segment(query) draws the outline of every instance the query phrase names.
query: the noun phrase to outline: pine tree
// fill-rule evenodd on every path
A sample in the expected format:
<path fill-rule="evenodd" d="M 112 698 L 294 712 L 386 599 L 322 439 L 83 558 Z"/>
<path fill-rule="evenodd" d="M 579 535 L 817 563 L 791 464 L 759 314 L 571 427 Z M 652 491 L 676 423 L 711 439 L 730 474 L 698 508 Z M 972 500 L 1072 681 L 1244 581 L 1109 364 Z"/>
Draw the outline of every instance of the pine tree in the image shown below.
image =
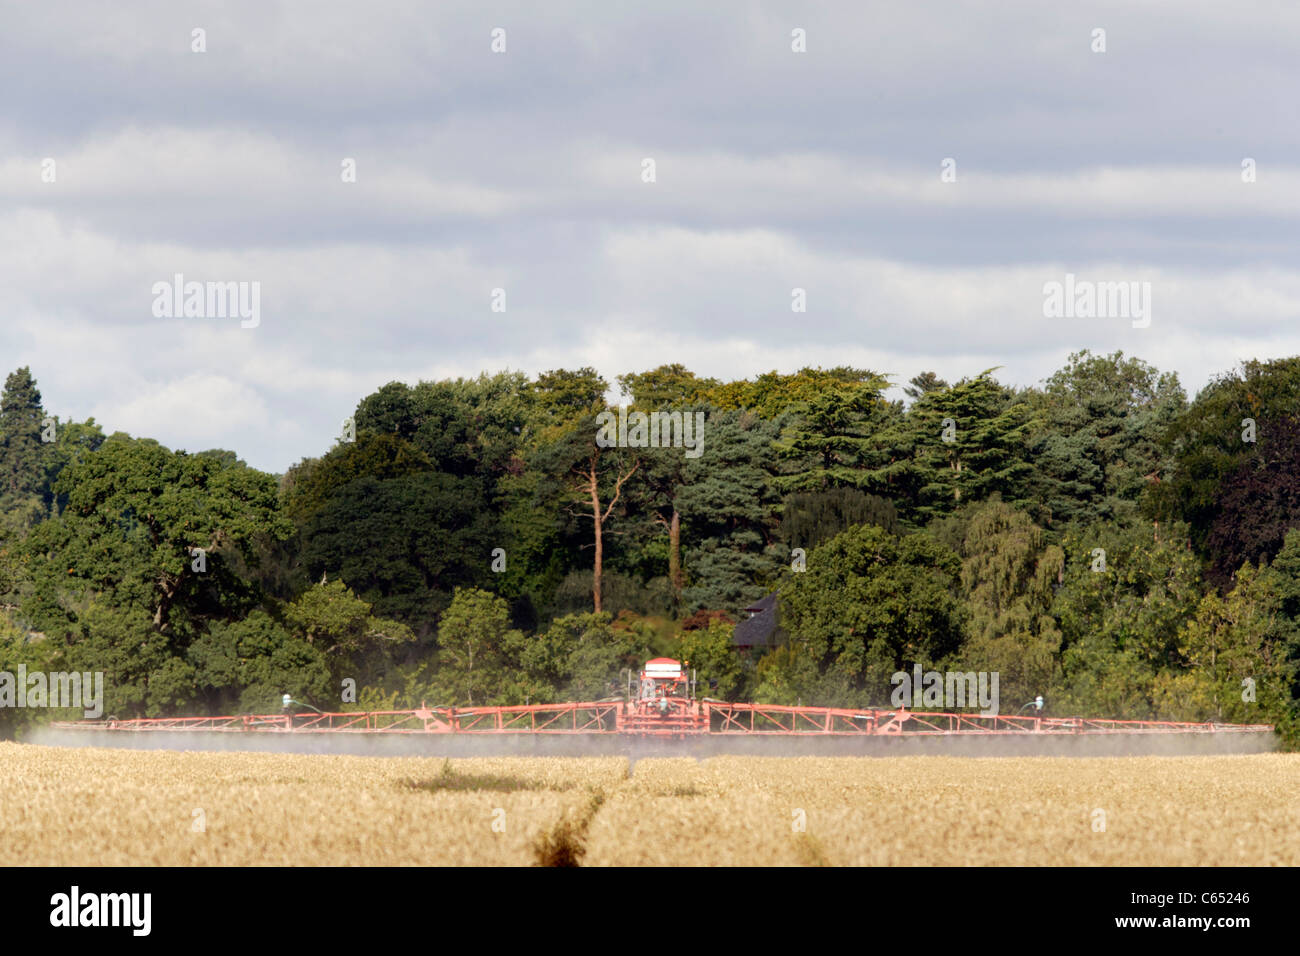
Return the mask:
<path fill-rule="evenodd" d="M 895 460 L 880 473 L 904 488 L 914 489 L 915 518 L 924 521 L 946 514 L 968 501 L 983 501 L 997 491 L 1010 503 L 1019 501 L 1030 466 L 1025 462 L 1024 445 L 1030 428 L 1029 407 L 991 377 L 991 368 L 973 379 L 963 380 L 949 388 L 929 391 L 914 403 L 900 429 L 900 436 L 889 443 L 896 445 Z"/>
<path fill-rule="evenodd" d="M 40 393 L 28 367 L 21 367 L 8 376 L 0 400 L 0 512 L 6 525 L 23 530 L 35 523 L 43 513 L 41 495 L 44 479 L 45 448 L 41 439 L 41 424 L 44 417 Z"/>
<path fill-rule="evenodd" d="M 796 463 L 797 472 L 779 477 L 778 484 L 785 491 L 816 491 L 834 487 L 870 488 L 875 479 L 874 471 L 886 464 L 879 437 L 901 410 L 884 400 L 881 393 L 888 384 L 883 377 L 873 377 L 868 381 L 825 390 L 793 406 L 792 422 L 777 450 L 782 457 Z"/>
<path fill-rule="evenodd" d="M 780 532 L 781 539 L 792 547 L 810 549 L 817 546 L 851 527 L 864 524 L 874 524 L 892 533 L 899 532 L 897 509 L 886 499 L 864 493 L 854 488 L 841 487 L 825 491 L 789 494 L 784 503 Z"/>
<path fill-rule="evenodd" d="M 688 580 L 682 596 L 688 610 L 708 609 L 738 611 L 764 594 L 781 570 L 786 552 L 775 539 L 775 521 L 771 518 L 779 499 L 774 486 L 772 443 L 777 434 L 777 425 L 744 411 L 714 412 L 707 421 L 708 437 L 703 456 L 685 461 L 685 482 L 675 498 L 684 526 L 683 536 L 688 542 L 684 562 Z"/>
<path fill-rule="evenodd" d="M 40 393 L 28 367 L 22 367 L 7 377 L 0 401 L 0 479 L 5 494 L 14 495 L 32 494 L 39 490 L 41 477 L 41 422 L 44 416 Z"/>
<path fill-rule="evenodd" d="M 1169 462 L 1160 444 L 1163 433 L 1186 407 L 1186 398 L 1176 375 L 1159 371 L 1137 358 L 1125 358 L 1121 352 L 1099 357 L 1085 350 L 1070 356 L 1069 363 L 1046 380 L 1044 390 L 1027 395 L 1035 410 L 1035 425 L 1027 449 L 1034 468 L 1029 481 L 1034 519 L 1055 531 L 1072 521 L 1130 519 L 1136 515 L 1138 498 L 1166 472 Z"/>

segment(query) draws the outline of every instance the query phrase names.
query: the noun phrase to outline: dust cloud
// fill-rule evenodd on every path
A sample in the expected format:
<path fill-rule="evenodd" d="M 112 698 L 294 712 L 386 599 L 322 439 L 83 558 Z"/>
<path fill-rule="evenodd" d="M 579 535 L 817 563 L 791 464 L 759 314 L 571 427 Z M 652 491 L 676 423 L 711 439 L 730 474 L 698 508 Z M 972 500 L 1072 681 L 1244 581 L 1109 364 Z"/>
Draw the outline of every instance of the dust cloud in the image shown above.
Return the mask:
<path fill-rule="evenodd" d="M 633 760 L 651 757 L 772 756 L 851 756 L 874 757 L 925 755 L 979 757 L 1057 756 L 1061 757 L 1170 756 L 1266 753 L 1278 749 L 1276 735 L 1260 732 L 1043 734 L 1004 735 L 860 736 L 717 734 L 661 739 L 613 734 L 410 734 L 359 732 L 289 732 L 121 731 L 38 728 L 24 738 L 25 742 L 46 746 L 189 751 L 223 751 L 378 756 L 490 757 L 511 756 L 626 756 Z"/>

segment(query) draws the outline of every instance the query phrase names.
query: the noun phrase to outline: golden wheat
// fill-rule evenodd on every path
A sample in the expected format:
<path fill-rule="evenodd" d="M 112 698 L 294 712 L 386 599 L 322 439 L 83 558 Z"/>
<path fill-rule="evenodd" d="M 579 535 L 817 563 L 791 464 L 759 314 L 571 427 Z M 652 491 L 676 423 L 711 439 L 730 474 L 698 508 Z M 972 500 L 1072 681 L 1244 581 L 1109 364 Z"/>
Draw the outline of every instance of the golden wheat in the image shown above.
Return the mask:
<path fill-rule="evenodd" d="M 635 778 L 609 798 L 587 833 L 586 865 L 1076 865 L 1300 865 L 1300 754 L 1212 757 L 1056 758 L 715 758 L 693 766 L 642 774 L 647 762 L 637 763 Z M 695 789 L 700 796 L 663 797 L 674 784 Z"/>
<path fill-rule="evenodd" d="M 626 758 L 410 758 L 72 749 L 0 743 L 0 782 L 6 797 L 0 817 L 0 865 L 777 865 L 1300 865 L 1300 755 L 1109 758 L 783 758 L 643 759 L 629 772 Z"/>
<path fill-rule="evenodd" d="M 0 743 L 0 784 L 6 797 L 0 817 L 0 865 L 529 865 L 537 832 L 587 800 L 591 789 L 611 786 L 626 776 L 627 760 L 517 758 L 456 760 L 236 753 L 181 753 L 49 748 Z M 465 783 L 484 783 L 492 789 L 459 789 Z M 445 781 L 448 765 L 458 779 Z"/>

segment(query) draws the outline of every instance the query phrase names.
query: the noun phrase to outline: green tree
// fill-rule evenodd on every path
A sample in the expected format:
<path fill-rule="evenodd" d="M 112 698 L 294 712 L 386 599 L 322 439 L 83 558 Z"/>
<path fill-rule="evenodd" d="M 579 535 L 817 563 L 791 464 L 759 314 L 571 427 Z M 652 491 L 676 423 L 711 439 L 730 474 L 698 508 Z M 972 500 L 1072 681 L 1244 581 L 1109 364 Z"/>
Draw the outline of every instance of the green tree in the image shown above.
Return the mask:
<path fill-rule="evenodd" d="M 992 368 L 948 388 L 929 390 L 916 400 L 893 434 L 885 439 L 893 449 L 890 461 L 878 468 L 872 479 L 872 487 L 901 504 L 909 504 L 914 519 L 923 523 L 949 513 L 966 501 L 983 501 L 996 492 L 1012 504 L 1022 498 L 1024 483 L 1031 469 L 1025 458 L 1025 444 L 1031 425 L 1029 406 L 990 377 Z"/>
<path fill-rule="evenodd" d="M 536 465 L 549 475 L 558 476 L 559 496 L 571 518 L 591 520 L 593 603 L 595 613 L 602 611 L 603 593 L 602 583 L 607 526 L 617 515 L 616 508 L 625 503 L 624 494 L 625 486 L 641 466 L 640 448 L 602 447 L 596 442 L 599 429 L 594 405 L 590 413 L 551 431 L 554 437 L 536 456 Z"/>
<path fill-rule="evenodd" d="M 46 456 L 41 437 L 44 414 L 41 396 L 29 368 L 24 366 L 9 374 L 0 397 L 0 511 L 24 530 L 42 517 L 40 504 Z"/>
<path fill-rule="evenodd" d="M 339 575 L 382 615 L 397 618 L 427 637 L 433 620 L 448 604 L 454 587 L 485 583 L 490 576 L 491 548 L 497 536 L 492 511 L 486 504 L 479 478 L 425 472 L 387 480 L 363 476 L 335 490 L 324 506 L 302 522 L 300 559 L 304 571 L 314 580 L 325 574 Z"/>
<path fill-rule="evenodd" d="M 103 444 L 106 439 L 99 425 L 91 418 L 82 423 L 70 421 L 61 423 L 56 416 L 52 422 L 56 440 L 46 446 L 45 461 L 45 473 L 42 486 L 45 513 L 58 515 L 67 507 L 67 494 L 57 494 L 54 490 L 62 473 L 68 466 L 80 463 Z"/>
<path fill-rule="evenodd" d="M 324 508 L 339 490 L 358 480 L 387 481 L 432 471 L 434 467 L 429 457 L 399 435 L 371 431 L 359 433 L 355 442 L 341 443 L 320 459 L 308 459 L 291 469 L 283 488 L 283 499 L 286 513 L 300 524 Z"/>
<path fill-rule="evenodd" d="M 48 639 L 64 645 L 63 659 L 71 670 L 104 672 L 105 716 L 156 717 L 188 709 L 195 700 L 198 690 L 195 671 L 163 633 L 159 633 L 147 608 L 139 604 L 114 605 L 102 600 L 94 600 L 79 610 L 73 627 L 58 637 L 51 635 Z"/>
<path fill-rule="evenodd" d="M 604 397 L 609 389 L 608 383 L 592 368 L 584 367 L 577 370 L 552 370 L 539 374 L 533 388 L 532 392 L 543 422 L 550 425 L 566 425 L 587 417 L 596 409 L 604 407 Z"/>
<path fill-rule="evenodd" d="M 904 387 L 904 393 L 910 398 L 914 400 L 931 391 L 947 389 L 949 385 L 946 381 L 940 378 L 933 371 L 927 371 L 914 376 L 910 381 L 908 387 Z"/>
<path fill-rule="evenodd" d="M 50 665 L 57 663 L 59 649 L 52 642 L 45 640 L 30 640 L 24 630 L 15 624 L 7 614 L 0 614 L 0 673 L 12 674 L 15 680 L 20 666 L 25 666 L 29 672 L 57 670 Z M 46 715 L 34 708 L 7 707 L 0 707 L 0 740 L 14 739 Z M 72 719 L 80 719 L 84 713 L 75 713 L 68 716 Z"/>
<path fill-rule="evenodd" d="M 1179 661 L 1180 631 L 1200 602 L 1199 562 L 1189 548 L 1185 531 L 1172 525 L 1156 530 L 1144 524 L 1120 525 L 1101 523 L 1089 527 L 1068 529 L 1061 544 L 1066 557 L 1062 584 L 1052 606 L 1063 636 L 1062 685 L 1053 702 L 1057 712 L 1075 712 L 1093 716 L 1145 719 L 1155 716 L 1154 683 L 1157 673 Z"/>
<path fill-rule="evenodd" d="M 623 396 L 630 396 L 638 408 L 647 411 L 680 408 L 686 405 L 694 406 L 702 403 L 709 391 L 718 387 L 720 383 L 715 379 L 698 377 L 684 366 L 676 364 L 664 365 L 645 373 L 629 373 L 616 378 Z"/>
<path fill-rule="evenodd" d="M 1200 392 L 1191 406 L 1164 431 L 1163 450 L 1172 463 L 1151 490 L 1152 512 L 1166 520 L 1175 519 L 1187 522 L 1193 546 L 1204 554 L 1208 537 L 1219 510 L 1219 493 L 1223 479 L 1255 451 L 1249 437 L 1267 435 L 1276 421 L 1295 412 L 1295 397 L 1300 391 L 1300 356 L 1265 362 L 1251 360 L 1215 379 Z"/>
<path fill-rule="evenodd" d="M 1049 527 L 1059 528 L 1072 521 L 1087 523 L 1101 519 L 1134 520 L 1141 496 L 1169 465 L 1161 445 L 1166 432 L 1186 407 L 1186 398 L 1175 374 L 1163 374 L 1137 358 L 1125 358 L 1121 352 L 1099 357 L 1085 350 L 1071 355 L 1068 364 L 1046 380 L 1044 391 L 1026 396 L 1035 407 L 1035 424 L 1027 449 L 1034 469 L 1029 481 L 1036 517 Z"/>
<path fill-rule="evenodd" d="M 1180 634 L 1179 651 L 1186 665 L 1165 670 L 1156 679 L 1154 693 L 1158 713 L 1168 719 L 1249 723 L 1277 723 L 1286 731 L 1292 728 L 1295 716 L 1291 688 L 1296 672 L 1295 662 L 1288 658 L 1284 627 L 1278 616 L 1281 603 L 1275 577 L 1266 568 L 1245 564 L 1236 575 L 1236 585 L 1225 598 L 1213 592 L 1204 597 Z"/>
<path fill-rule="evenodd" d="M 414 638 L 409 628 L 400 622 L 374 616 L 370 604 L 359 598 L 340 580 L 324 581 L 308 589 L 295 601 L 284 608 L 284 620 L 291 633 L 319 651 L 325 659 L 346 661 L 382 642 L 398 643 L 411 642 Z"/>
<path fill-rule="evenodd" d="M 239 621 L 214 621 L 209 630 L 192 643 L 186 655 L 195 672 L 195 681 L 210 712 L 276 713 L 280 708 L 283 693 L 324 709 L 338 709 L 341 686 L 333 680 L 326 649 L 302 637 L 295 636 L 263 609 L 257 609 Z M 330 639 L 313 630 L 319 627 L 314 609 L 298 608 L 298 625 L 314 632 L 318 638 Z M 336 619 L 337 626 L 348 627 L 342 615 L 328 608 L 319 608 L 319 617 L 325 620 Z"/>
<path fill-rule="evenodd" d="M 773 420 L 803 403 L 810 403 L 827 392 L 842 390 L 856 395 L 864 385 L 873 388 L 881 382 L 880 376 L 871 371 L 846 367 L 838 367 L 828 370 L 806 367 L 793 374 L 783 374 L 776 371 L 760 374 L 753 380 L 743 380 L 720 384 L 700 397 L 720 410 L 750 410 L 768 420 Z"/>
<path fill-rule="evenodd" d="M 791 583 L 783 588 L 780 606 L 781 625 L 790 635 L 795 654 L 814 663 L 818 677 L 808 683 L 808 669 L 802 670 L 803 680 L 781 678 L 805 701 L 833 705 L 883 704 L 890 698 L 892 674 L 919 664 L 926 668 L 940 665 L 961 649 L 966 615 L 959 593 L 960 562 L 958 556 L 923 533 L 897 537 L 876 526 L 859 526 L 836 537 L 810 553 L 806 572 L 793 575 Z M 763 680 L 770 685 L 781 682 L 765 669 Z"/>
<path fill-rule="evenodd" d="M 961 546 L 963 588 L 970 611 L 970 640 L 961 655 L 963 669 L 999 673 L 999 692 L 1006 701 L 1025 701 L 1048 691 L 1058 680 L 1061 633 L 1051 612 L 1057 581 L 1063 572 L 1064 554 L 1060 547 L 1047 542 L 1045 533 L 1027 515 L 995 498 L 977 507 L 970 519 Z"/>
<path fill-rule="evenodd" d="M 780 498 L 774 479 L 775 462 L 772 447 L 780 426 L 746 411 L 712 412 L 706 420 L 706 439 L 702 455 L 684 462 L 684 483 L 677 492 L 676 505 L 686 528 L 685 566 L 688 580 L 682 598 L 689 612 L 701 609 L 738 611 L 766 593 L 779 577 L 789 551 L 777 540 L 774 513 Z"/>
<path fill-rule="evenodd" d="M 1218 514 L 1211 525 L 1206 543 L 1212 558 L 1211 580 L 1225 587 L 1241 563 L 1270 559 L 1282 549 L 1287 532 L 1300 526 L 1300 427 L 1300 416 L 1292 415 L 1273 419 L 1249 455 L 1243 458 L 1235 469 L 1222 477 L 1217 496 Z"/>
<path fill-rule="evenodd" d="M 1284 650 L 1286 660 L 1294 675 L 1290 685 L 1290 694 L 1293 708 L 1300 709 L 1300 529 L 1293 529 L 1286 534 L 1283 546 L 1268 568 L 1269 583 L 1277 596 L 1277 608 L 1279 641 Z M 1293 740 L 1300 735 L 1300 726 L 1293 721 L 1289 732 Z"/>
<path fill-rule="evenodd" d="M 744 683 L 744 664 L 733 643 L 734 624 L 714 618 L 707 627 L 682 632 L 679 641 L 678 653 L 684 665 L 695 672 L 702 694 L 723 699 L 734 700 Z"/>
<path fill-rule="evenodd" d="M 883 377 L 876 376 L 864 382 L 823 391 L 793 406 L 783 440 L 777 446 L 778 454 L 795 463 L 796 470 L 777 479 L 782 490 L 816 491 L 834 487 L 870 487 L 875 479 L 875 472 L 887 461 L 879 437 L 897 417 L 900 409 L 884 400 L 881 393 L 888 384 Z"/>
<path fill-rule="evenodd" d="M 503 676 L 503 661 L 508 645 L 520 641 L 520 635 L 511 633 L 508 605 L 504 600 L 482 590 L 457 588 L 450 605 L 441 618 L 438 633 L 438 648 L 435 684 L 440 699 L 457 704 L 465 703 L 471 705 L 488 703 L 499 691 Z"/>
<path fill-rule="evenodd" d="M 354 418 L 358 438 L 365 432 L 384 434 L 404 440 L 421 452 L 437 471 L 459 476 L 473 475 L 479 468 L 473 415 L 453 382 L 421 382 L 412 388 L 393 382 L 359 402 Z"/>
<path fill-rule="evenodd" d="M 892 502 L 877 496 L 866 494 L 854 488 L 840 487 L 828 490 L 808 493 L 798 493 L 787 496 L 783 504 L 780 531 L 780 538 L 791 547 L 812 548 L 856 525 L 875 524 L 892 533 L 899 533 L 900 529 L 897 511 Z"/>
<path fill-rule="evenodd" d="M 687 481 L 688 460 L 683 452 L 669 449 L 660 454 L 646 454 L 638 479 L 628 488 L 631 497 L 650 525 L 643 536 L 666 534 L 667 578 L 673 592 L 674 609 L 680 605 L 685 579 L 682 559 L 681 514 L 677 506 L 678 494 Z M 622 393 L 633 398 L 633 410 L 648 413 L 663 411 L 675 412 L 685 417 L 707 409 L 700 397 L 718 384 L 714 379 L 701 380 L 678 363 L 641 374 L 627 374 L 618 378 Z M 648 549 L 657 556 L 657 549 Z"/>
<path fill-rule="evenodd" d="M 649 650 L 645 637 L 634 629 L 614 626 L 608 613 L 580 613 L 557 618 L 542 632 L 526 639 L 516 634 L 510 646 L 517 669 L 515 692 L 517 697 L 525 689 L 531 692 L 533 700 L 548 699 L 591 700 L 613 695 L 621 691 L 623 671 L 637 668 L 643 663 Z"/>
<path fill-rule="evenodd" d="M 225 550 L 253 561 L 253 541 L 260 535 L 287 537 L 292 528 L 278 511 L 275 478 L 249 468 L 226 464 L 213 458 L 169 451 L 155 442 L 114 438 L 62 471 L 54 492 L 68 495 L 59 528 L 30 541 L 32 557 L 44 565 L 47 584 L 52 571 L 62 590 L 73 584 L 105 592 L 117 592 L 123 600 L 138 601 L 149 610 L 155 629 L 170 632 L 175 609 L 201 613 L 211 602 L 240 589 L 221 556 Z M 66 565 L 68 579 L 58 572 Z"/>

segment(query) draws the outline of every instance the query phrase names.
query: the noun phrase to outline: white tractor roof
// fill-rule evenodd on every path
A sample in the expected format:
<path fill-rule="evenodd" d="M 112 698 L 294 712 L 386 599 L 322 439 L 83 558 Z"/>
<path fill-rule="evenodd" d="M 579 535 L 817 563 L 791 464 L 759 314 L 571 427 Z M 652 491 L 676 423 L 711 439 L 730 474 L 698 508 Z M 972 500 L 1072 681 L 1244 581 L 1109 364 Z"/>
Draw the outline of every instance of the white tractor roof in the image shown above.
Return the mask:
<path fill-rule="evenodd" d="M 678 678 L 682 676 L 682 667 L 679 661 L 666 658 L 659 658 L 648 661 L 645 666 L 644 675 L 650 678 Z"/>

